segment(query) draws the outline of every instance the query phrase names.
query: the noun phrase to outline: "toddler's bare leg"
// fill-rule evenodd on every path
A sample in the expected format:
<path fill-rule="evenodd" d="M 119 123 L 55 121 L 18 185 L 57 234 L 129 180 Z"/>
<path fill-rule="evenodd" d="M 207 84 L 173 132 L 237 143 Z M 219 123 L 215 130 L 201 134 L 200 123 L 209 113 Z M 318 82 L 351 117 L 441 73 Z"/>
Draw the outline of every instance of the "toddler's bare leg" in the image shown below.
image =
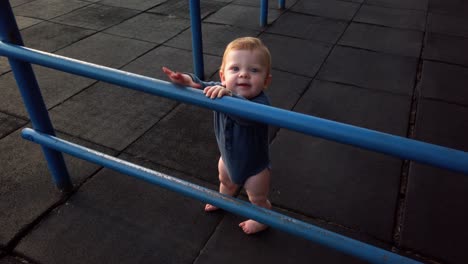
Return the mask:
<path fill-rule="evenodd" d="M 271 209 L 271 204 L 268 198 L 269 189 L 270 183 L 270 170 L 267 168 L 258 174 L 247 179 L 244 187 L 248 195 L 249 199 L 251 203 L 264 208 Z M 269 227 L 266 225 L 251 219 L 250 219 L 239 224 L 239 225 L 243 230 L 246 234 L 253 234 L 264 230 Z"/>
<path fill-rule="evenodd" d="M 221 156 L 218 163 L 219 178 L 220 182 L 219 191 L 220 193 L 232 196 L 234 195 L 239 187 L 239 186 L 233 183 L 230 178 L 226 168 L 223 162 Z M 217 207 L 210 204 L 206 204 L 205 209 L 206 212 L 214 211 L 218 209 Z"/>

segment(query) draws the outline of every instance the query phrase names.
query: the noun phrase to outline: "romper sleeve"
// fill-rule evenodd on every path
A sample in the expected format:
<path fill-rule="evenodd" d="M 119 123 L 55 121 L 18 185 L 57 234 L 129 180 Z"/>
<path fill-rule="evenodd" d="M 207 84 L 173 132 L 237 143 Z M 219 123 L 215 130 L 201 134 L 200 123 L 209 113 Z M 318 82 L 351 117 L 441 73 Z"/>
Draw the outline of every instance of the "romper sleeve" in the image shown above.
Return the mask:
<path fill-rule="evenodd" d="M 221 82 L 217 82 L 213 81 L 207 82 L 200 80 L 195 74 L 191 73 L 184 73 L 190 76 L 195 83 L 198 83 L 202 85 L 202 89 L 203 88 L 210 86 L 221 85 L 223 84 Z"/>

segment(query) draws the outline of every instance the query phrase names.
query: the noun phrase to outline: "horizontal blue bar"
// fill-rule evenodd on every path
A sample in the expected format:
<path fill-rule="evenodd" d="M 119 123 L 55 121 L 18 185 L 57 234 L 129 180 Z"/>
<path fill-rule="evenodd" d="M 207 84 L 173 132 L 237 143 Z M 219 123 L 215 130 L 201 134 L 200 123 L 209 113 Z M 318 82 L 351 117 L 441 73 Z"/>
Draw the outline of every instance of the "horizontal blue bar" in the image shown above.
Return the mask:
<path fill-rule="evenodd" d="M 312 225 L 302 221 L 253 205 L 249 203 L 191 183 L 137 165 L 58 138 L 53 136 L 36 131 L 32 129 L 27 128 L 22 130 L 22 137 L 33 142 L 105 167 L 148 182 L 201 201 L 212 204 L 236 214 L 262 222 L 270 226 L 337 250 L 373 263 L 420 263 L 411 259 L 364 243 Z"/>
<path fill-rule="evenodd" d="M 354 146 L 432 165 L 466 174 L 468 174 L 468 153 L 461 151 L 380 132 L 302 114 L 231 97 L 225 97 L 214 100 L 208 98 L 199 90 L 186 87 L 177 86 L 171 83 L 98 65 L 93 64 L 19 46 L 6 43 L 0 41 L 0 55 L 15 58 L 44 66 L 114 84 L 179 101 L 219 111 L 285 128 L 303 133 Z"/>

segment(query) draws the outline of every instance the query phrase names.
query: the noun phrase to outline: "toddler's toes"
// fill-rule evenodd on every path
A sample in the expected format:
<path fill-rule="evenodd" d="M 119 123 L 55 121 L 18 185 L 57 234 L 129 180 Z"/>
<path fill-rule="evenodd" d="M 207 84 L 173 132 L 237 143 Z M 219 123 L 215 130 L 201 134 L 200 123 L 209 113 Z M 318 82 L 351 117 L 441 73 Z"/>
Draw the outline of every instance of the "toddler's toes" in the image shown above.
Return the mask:
<path fill-rule="evenodd" d="M 246 222 L 244 221 L 245 222 L 241 222 L 239 225 L 239 226 L 244 232 L 245 233 L 249 232 L 248 231 L 247 227 L 246 226 Z"/>
<path fill-rule="evenodd" d="M 268 226 L 266 225 L 253 220 L 248 220 L 239 224 L 239 227 L 241 227 L 245 234 L 249 234 L 248 235 L 257 233 L 262 231 L 268 228 Z"/>
<path fill-rule="evenodd" d="M 219 208 L 210 204 L 206 204 L 205 208 L 205 212 L 210 212 L 218 210 Z"/>

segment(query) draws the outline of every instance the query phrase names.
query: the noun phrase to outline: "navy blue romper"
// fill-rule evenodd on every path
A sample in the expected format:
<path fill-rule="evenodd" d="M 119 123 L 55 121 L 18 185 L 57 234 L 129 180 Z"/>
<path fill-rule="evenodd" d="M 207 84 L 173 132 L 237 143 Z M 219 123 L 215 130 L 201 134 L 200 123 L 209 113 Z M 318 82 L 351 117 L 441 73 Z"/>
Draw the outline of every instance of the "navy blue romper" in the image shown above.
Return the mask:
<path fill-rule="evenodd" d="M 230 179 L 236 184 L 243 185 L 248 178 L 261 172 L 266 168 L 270 168 L 270 164 L 268 134 L 268 125 L 250 120 L 241 118 L 228 114 L 214 111 L 214 130 L 221 157 L 227 169 Z M 258 96 L 249 100 L 264 105 L 270 105 L 269 100 L 265 93 L 261 92 Z M 194 74 L 189 74 L 195 82 L 202 84 L 204 87 L 218 85 L 222 84 L 218 82 L 206 82 L 200 81 Z M 248 100 L 238 95 L 233 96 L 241 99 Z"/>

